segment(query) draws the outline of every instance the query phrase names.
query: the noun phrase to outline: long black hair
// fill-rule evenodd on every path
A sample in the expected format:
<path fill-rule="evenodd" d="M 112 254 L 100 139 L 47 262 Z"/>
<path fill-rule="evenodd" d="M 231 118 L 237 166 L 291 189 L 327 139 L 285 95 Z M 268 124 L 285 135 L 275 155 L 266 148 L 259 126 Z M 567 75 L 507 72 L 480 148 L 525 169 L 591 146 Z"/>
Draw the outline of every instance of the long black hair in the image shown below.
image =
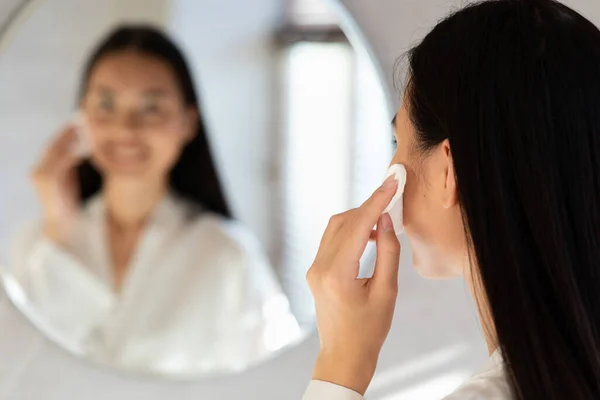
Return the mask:
<path fill-rule="evenodd" d="M 527 400 L 600 399 L 600 31 L 584 17 L 566 6 L 551 0 L 493 0 L 470 5 L 442 21 L 408 55 L 410 67 L 406 94 L 407 108 L 417 132 L 418 151 L 427 152 L 445 140 L 449 140 L 467 238 L 472 250 L 473 269 L 483 288 L 483 296 L 493 318 L 500 349 L 505 359 L 507 374 L 516 399 Z"/>
<path fill-rule="evenodd" d="M 151 26 L 141 25 L 119 27 L 105 38 L 93 52 L 85 68 L 79 96 L 81 100 L 85 95 L 90 77 L 95 67 L 102 58 L 113 53 L 125 51 L 132 51 L 157 58 L 169 65 L 175 74 L 186 105 L 199 108 L 199 101 L 191 74 L 183 55 L 176 45 L 160 30 Z M 217 213 L 230 219 L 231 215 L 214 163 L 201 113 L 199 113 L 198 129 L 194 137 L 184 148 L 179 159 L 170 172 L 170 187 L 180 196 L 199 205 L 205 210 Z M 78 177 L 81 199 L 84 202 L 102 189 L 102 175 L 87 159 L 78 168 Z"/>

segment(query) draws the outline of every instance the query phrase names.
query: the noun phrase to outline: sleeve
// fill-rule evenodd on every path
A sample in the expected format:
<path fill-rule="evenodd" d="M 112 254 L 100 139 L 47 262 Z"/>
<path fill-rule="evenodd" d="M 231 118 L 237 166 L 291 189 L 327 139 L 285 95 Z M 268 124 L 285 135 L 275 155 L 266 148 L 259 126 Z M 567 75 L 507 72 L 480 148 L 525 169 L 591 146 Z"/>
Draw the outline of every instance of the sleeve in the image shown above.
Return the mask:
<path fill-rule="evenodd" d="M 90 272 L 85 267 L 71 252 L 58 246 L 44 236 L 41 229 L 31 225 L 18 234 L 13 245 L 12 272 L 9 276 L 8 294 L 18 307 L 42 330 L 57 340 L 68 337 L 70 341 L 81 341 L 89 331 L 111 308 L 114 300 L 106 285 Z"/>
<path fill-rule="evenodd" d="M 444 400 L 506 400 L 512 398 L 509 385 L 505 378 L 499 377 L 477 377 L 471 379 L 458 388 L 455 392 L 444 398 Z"/>
<path fill-rule="evenodd" d="M 246 254 L 247 270 L 251 271 L 249 278 L 249 294 L 248 303 L 254 303 L 259 310 L 262 329 L 262 343 L 272 350 L 276 350 L 300 338 L 301 334 L 301 329 L 291 310 L 289 301 L 269 260 L 262 247 L 254 235 L 247 231 L 241 239 L 244 243 Z"/>
<path fill-rule="evenodd" d="M 303 400 L 365 400 L 361 395 L 351 390 L 331 383 L 313 380 L 309 385 L 302 399 Z"/>

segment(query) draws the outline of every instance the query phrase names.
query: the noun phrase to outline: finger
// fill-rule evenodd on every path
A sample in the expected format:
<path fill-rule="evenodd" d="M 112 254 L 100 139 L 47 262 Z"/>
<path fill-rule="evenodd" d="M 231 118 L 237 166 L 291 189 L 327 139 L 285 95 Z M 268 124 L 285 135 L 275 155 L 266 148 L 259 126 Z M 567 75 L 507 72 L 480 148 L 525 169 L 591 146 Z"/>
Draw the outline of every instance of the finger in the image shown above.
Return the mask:
<path fill-rule="evenodd" d="M 374 192 L 372 196 L 361 206 L 352 213 L 352 217 L 344 224 L 343 229 L 344 233 L 343 238 L 344 254 L 348 257 L 347 261 L 358 260 L 362 255 L 371 236 L 372 229 L 377 223 L 381 215 L 392 199 L 395 194 L 398 183 L 393 176 L 386 180 L 382 186 Z"/>
<path fill-rule="evenodd" d="M 351 212 L 349 211 L 343 213 L 332 216 L 329 221 L 321 240 L 319 250 L 324 249 L 328 247 L 337 235 L 342 227 L 350 217 Z"/>
<path fill-rule="evenodd" d="M 60 174 L 64 171 L 70 166 L 76 163 L 77 159 L 74 154 L 70 151 L 65 151 L 62 153 L 57 153 L 53 155 L 44 161 L 36 170 L 44 175 L 54 176 Z"/>
<path fill-rule="evenodd" d="M 372 230 L 369 237 L 369 241 L 371 242 L 376 241 L 377 237 L 377 230 Z"/>
<path fill-rule="evenodd" d="M 49 146 L 46 150 L 39 165 L 43 169 L 48 169 L 52 170 L 55 164 L 60 160 L 72 153 L 77 136 L 75 129 L 71 127 L 64 130 Z"/>
<path fill-rule="evenodd" d="M 55 149 L 64 147 L 76 139 L 77 135 L 76 129 L 74 125 L 69 125 L 58 132 L 54 138 L 50 142 L 47 148 L 47 150 L 51 152 Z"/>
<path fill-rule="evenodd" d="M 81 158 L 77 155 L 71 152 L 66 152 L 65 154 L 53 161 L 51 161 L 52 164 L 37 166 L 32 172 L 32 177 L 33 181 L 44 180 L 48 178 L 53 179 L 62 179 L 80 162 Z"/>
<path fill-rule="evenodd" d="M 316 276 L 318 276 L 330 267 L 330 259 L 331 255 L 336 253 L 339 246 L 334 245 L 333 242 L 339 231 L 348 217 L 347 213 L 338 214 L 331 217 L 322 237 L 319 246 L 315 259 L 315 261 L 307 273 L 307 281 L 311 287 L 317 279 Z"/>
<path fill-rule="evenodd" d="M 52 154 L 68 146 L 68 144 L 75 140 L 76 136 L 76 131 L 74 127 L 68 126 L 57 133 L 49 142 L 44 151 L 42 158 L 46 158 Z"/>
<path fill-rule="evenodd" d="M 72 167 L 65 171 L 61 178 L 62 178 L 62 187 L 65 192 L 65 194 L 69 199 L 77 201 L 80 196 L 80 188 L 77 182 L 77 177 L 78 177 L 76 168 Z"/>
<path fill-rule="evenodd" d="M 372 195 L 372 196 L 360 206 L 354 224 L 359 225 L 367 224 L 370 229 L 377 224 L 382 214 L 390 203 L 394 196 L 398 187 L 398 182 L 394 176 L 390 176 Z"/>
<path fill-rule="evenodd" d="M 398 286 L 398 273 L 401 249 L 399 241 L 395 233 L 391 218 L 387 213 L 380 217 L 377 229 L 377 238 L 376 242 L 377 252 L 377 256 L 374 274 L 372 279 L 372 283 L 376 288 L 375 290 L 381 293 L 396 293 Z"/>
<path fill-rule="evenodd" d="M 64 175 L 70 171 L 76 166 L 80 159 L 80 157 L 72 152 L 69 152 L 57 161 L 54 167 L 54 173 L 60 175 Z"/>

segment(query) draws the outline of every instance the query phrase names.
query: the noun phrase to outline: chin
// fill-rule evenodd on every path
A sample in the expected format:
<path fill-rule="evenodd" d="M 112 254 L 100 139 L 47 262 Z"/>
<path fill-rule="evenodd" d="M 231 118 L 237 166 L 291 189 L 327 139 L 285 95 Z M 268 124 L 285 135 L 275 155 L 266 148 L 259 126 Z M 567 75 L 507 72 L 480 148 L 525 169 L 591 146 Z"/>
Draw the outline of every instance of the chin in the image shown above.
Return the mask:
<path fill-rule="evenodd" d="M 141 177 L 148 174 L 148 168 L 144 166 L 136 166 L 130 165 L 132 166 L 112 166 L 109 168 L 107 168 L 107 172 L 112 176 L 135 177 Z"/>
<path fill-rule="evenodd" d="M 144 176 L 148 174 L 151 168 L 145 163 L 134 163 L 128 164 L 124 163 L 102 162 L 99 169 L 103 171 L 105 175 L 113 176 L 116 177 L 120 176 L 125 177 L 140 177 Z"/>

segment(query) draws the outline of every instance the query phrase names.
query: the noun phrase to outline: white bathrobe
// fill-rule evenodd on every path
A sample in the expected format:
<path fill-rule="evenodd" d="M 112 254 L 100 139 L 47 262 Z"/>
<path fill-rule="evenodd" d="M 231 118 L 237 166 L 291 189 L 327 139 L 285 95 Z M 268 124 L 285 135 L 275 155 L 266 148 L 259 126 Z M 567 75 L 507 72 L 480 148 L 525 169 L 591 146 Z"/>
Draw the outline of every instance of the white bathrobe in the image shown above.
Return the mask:
<path fill-rule="evenodd" d="M 505 365 L 500 351 L 496 351 L 480 371 L 475 374 L 451 394 L 442 400 L 512 400 L 511 388 L 506 376 Z M 312 381 L 304 395 L 302 400 L 366 400 L 361 395 L 351 390 L 328 382 L 316 381 Z"/>
<path fill-rule="evenodd" d="M 76 239 L 67 249 L 60 248 L 44 237 L 39 226 L 26 229 L 16 242 L 12 274 L 5 278 L 8 294 L 35 325 L 54 341 L 77 354 L 130 371 L 184 377 L 241 370 L 266 358 L 275 350 L 300 338 L 300 329 L 289 309 L 289 305 L 267 260 L 253 236 L 236 223 L 210 213 L 203 213 L 190 204 L 169 194 L 158 206 L 140 238 L 120 294 L 114 293 L 112 271 L 106 236 L 104 202 L 100 196 L 90 200 L 83 209 Z"/>

